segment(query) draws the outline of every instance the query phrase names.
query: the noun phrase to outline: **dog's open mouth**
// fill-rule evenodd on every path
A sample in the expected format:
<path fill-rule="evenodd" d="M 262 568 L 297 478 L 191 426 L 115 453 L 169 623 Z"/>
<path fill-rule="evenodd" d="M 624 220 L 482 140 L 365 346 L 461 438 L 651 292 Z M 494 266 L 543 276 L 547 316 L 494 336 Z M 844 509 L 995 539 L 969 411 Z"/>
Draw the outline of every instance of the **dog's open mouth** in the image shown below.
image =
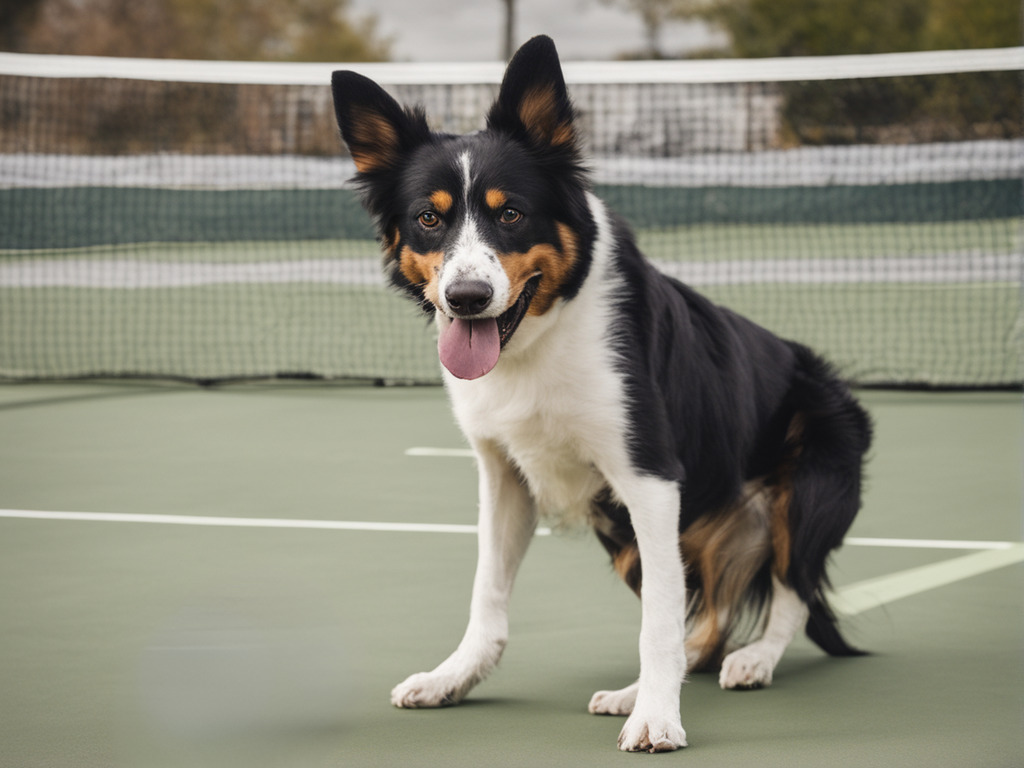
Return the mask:
<path fill-rule="evenodd" d="M 515 303 L 498 317 L 478 319 L 443 318 L 440 322 L 438 349 L 441 362 L 450 373 L 461 379 L 476 379 L 488 373 L 496 365 L 501 352 L 523 320 L 536 293 L 541 276 L 537 274 L 527 282 Z"/>

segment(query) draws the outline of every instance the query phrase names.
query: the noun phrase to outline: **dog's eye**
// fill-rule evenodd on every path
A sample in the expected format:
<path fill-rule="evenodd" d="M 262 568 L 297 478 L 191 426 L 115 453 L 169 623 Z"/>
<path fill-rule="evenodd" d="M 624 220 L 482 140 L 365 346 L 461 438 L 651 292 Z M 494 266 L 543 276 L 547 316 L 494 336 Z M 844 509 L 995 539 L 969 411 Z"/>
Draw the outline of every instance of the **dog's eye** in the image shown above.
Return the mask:
<path fill-rule="evenodd" d="M 440 223 L 440 217 L 432 211 L 425 211 L 418 215 L 418 219 L 419 223 L 426 228 L 431 229 L 437 227 Z"/>
<path fill-rule="evenodd" d="M 501 222 L 505 224 L 514 224 L 521 220 L 523 216 L 521 212 L 508 206 L 507 208 L 503 209 L 499 217 Z"/>

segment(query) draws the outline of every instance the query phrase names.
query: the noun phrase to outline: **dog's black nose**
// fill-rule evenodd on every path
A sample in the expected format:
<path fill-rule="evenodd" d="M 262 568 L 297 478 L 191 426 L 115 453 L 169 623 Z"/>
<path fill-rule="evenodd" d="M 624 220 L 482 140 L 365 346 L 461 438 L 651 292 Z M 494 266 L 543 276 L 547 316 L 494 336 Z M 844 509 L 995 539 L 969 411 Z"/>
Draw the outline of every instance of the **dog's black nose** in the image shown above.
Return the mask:
<path fill-rule="evenodd" d="M 470 316 L 478 314 L 484 311 L 490 303 L 493 293 L 493 289 L 489 283 L 479 280 L 460 280 L 447 287 L 445 291 L 445 298 L 449 307 L 454 313 L 464 316 Z"/>

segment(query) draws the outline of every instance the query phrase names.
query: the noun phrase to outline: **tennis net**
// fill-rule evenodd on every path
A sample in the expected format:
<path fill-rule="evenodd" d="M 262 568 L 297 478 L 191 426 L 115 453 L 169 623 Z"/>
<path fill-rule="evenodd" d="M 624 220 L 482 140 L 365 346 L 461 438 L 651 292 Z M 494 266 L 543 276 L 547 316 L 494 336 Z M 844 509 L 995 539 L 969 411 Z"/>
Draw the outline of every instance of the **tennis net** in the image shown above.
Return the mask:
<path fill-rule="evenodd" d="M 1020 346 L 1024 159 L 1020 78 L 1024 48 L 981 51 L 746 61 L 567 63 L 564 72 L 580 115 L 596 192 L 630 221 L 645 252 L 660 268 L 782 335 L 814 346 L 858 384 L 1004 388 L 1022 382 Z M 338 139 L 328 85 L 333 65 L 146 61 L 0 54 L 0 377 L 13 379 L 131 376 L 216 380 L 291 376 L 429 383 L 440 381 L 432 329 L 414 307 L 384 287 L 372 228 L 347 180 L 354 171 Z M 423 104 L 437 129 L 461 133 L 479 129 L 503 70 L 495 65 L 355 65 L 405 102 Z"/>

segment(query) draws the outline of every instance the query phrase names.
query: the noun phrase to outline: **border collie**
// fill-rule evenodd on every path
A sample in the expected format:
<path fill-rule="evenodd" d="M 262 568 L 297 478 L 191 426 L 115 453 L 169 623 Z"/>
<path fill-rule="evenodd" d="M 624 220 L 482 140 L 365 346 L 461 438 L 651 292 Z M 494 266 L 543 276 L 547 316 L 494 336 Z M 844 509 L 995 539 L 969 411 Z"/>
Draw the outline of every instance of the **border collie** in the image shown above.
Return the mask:
<path fill-rule="evenodd" d="M 687 745 L 680 717 L 680 688 L 687 671 L 720 667 L 720 685 L 728 690 L 767 686 L 784 650 L 800 628 L 832 656 L 860 654 L 841 637 L 826 599 L 826 560 L 844 537 L 859 507 L 863 458 L 872 437 L 869 418 L 830 368 L 807 348 L 779 338 L 659 272 L 640 254 L 630 231 L 589 189 L 571 104 L 553 41 L 537 36 L 512 58 L 482 132 L 461 136 L 431 132 L 422 109 L 404 109 L 376 83 L 351 71 L 334 72 L 332 86 L 338 125 L 357 169 L 356 181 L 381 237 L 387 278 L 437 320 L 439 359 L 454 414 L 476 456 L 479 473 L 479 551 L 468 626 L 457 649 L 434 670 L 413 675 L 392 690 L 393 705 L 408 708 L 455 705 L 496 667 L 508 639 L 508 604 L 516 573 L 541 515 L 590 525 L 610 555 L 614 569 L 640 597 L 639 680 L 625 689 L 595 692 L 588 706 L 591 713 L 627 716 L 617 743 L 622 751 L 668 751 Z"/>

